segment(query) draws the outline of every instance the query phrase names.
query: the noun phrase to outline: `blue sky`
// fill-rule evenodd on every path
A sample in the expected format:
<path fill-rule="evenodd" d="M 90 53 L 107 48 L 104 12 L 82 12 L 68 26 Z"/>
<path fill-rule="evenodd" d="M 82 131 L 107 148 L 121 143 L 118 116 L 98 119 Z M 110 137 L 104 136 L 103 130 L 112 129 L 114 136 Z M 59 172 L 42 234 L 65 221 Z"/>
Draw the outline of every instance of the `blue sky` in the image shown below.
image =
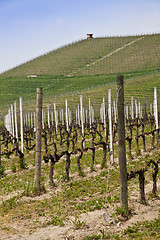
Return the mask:
<path fill-rule="evenodd" d="M 75 41 L 86 38 L 86 33 L 93 33 L 95 37 L 113 36 L 122 35 L 131 35 L 151 33 L 160 33 L 160 0 L 78 0 L 0 0 L 0 72 L 2 72 L 52 50 Z"/>

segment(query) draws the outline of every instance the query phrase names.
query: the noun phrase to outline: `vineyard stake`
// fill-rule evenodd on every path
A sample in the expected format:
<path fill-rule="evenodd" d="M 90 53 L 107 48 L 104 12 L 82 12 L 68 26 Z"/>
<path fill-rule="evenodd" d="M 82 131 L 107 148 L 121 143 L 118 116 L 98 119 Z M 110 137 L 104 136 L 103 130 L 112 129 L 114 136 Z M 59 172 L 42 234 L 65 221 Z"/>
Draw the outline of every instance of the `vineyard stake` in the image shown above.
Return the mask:
<path fill-rule="evenodd" d="M 13 103 L 11 106 L 11 120 L 12 130 L 12 134 L 13 140 L 15 136 L 15 132 L 14 121 L 14 116 Z M 14 143 L 14 140 L 13 141 Z"/>
<path fill-rule="evenodd" d="M 14 107 L 15 121 L 15 130 L 17 145 L 18 143 L 18 129 L 17 116 L 17 109 L 16 100 L 14 103 Z"/>
<path fill-rule="evenodd" d="M 104 119 L 103 120 L 104 124 L 104 128 L 105 136 L 106 138 L 106 118 L 105 105 L 105 98 L 103 96 L 103 115 Z"/>
<path fill-rule="evenodd" d="M 82 139 L 84 139 L 84 121 L 83 112 L 83 108 L 82 95 L 80 95 L 80 111 L 81 121 L 82 135 Z M 85 141 L 83 141 L 83 148 L 85 148 Z"/>
<path fill-rule="evenodd" d="M 34 111 L 34 123 L 33 124 L 34 128 L 34 132 L 35 132 L 36 124 L 35 126 L 36 120 L 36 113 Z"/>
<path fill-rule="evenodd" d="M 133 95 L 131 98 L 131 115 L 132 121 L 134 118 L 134 113 L 133 100 Z"/>
<path fill-rule="evenodd" d="M 157 98 L 157 89 L 158 88 L 154 87 L 154 112 L 155 122 L 157 134 L 157 143 L 159 143 L 159 137 L 158 122 L 158 113 Z"/>
<path fill-rule="evenodd" d="M 55 121 L 56 133 L 58 136 L 58 120 L 57 113 L 58 115 L 56 108 L 56 102 L 54 102 L 54 111 Z"/>
<path fill-rule="evenodd" d="M 44 110 L 42 108 L 42 127 L 44 130 Z M 36 124 L 35 125 L 37 128 Z M 36 119 L 36 121 L 37 121 L 37 120 Z"/>
<path fill-rule="evenodd" d="M 80 127 L 80 116 L 79 103 L 77 109 L 77 115 L 78 113 L 77 117 L 78 115 L 78 124 Z"/>
<path fill-rule="evenodd" d="M 64 118 L 63 113 L 63 109 L 61 110 L 62 120 L 61 119 L 63 126 L 64 124 Z"/>
<path fill-rule="evenodd" d="M 89 100 L 89 118 L 90 128 L 90 130 L 92 126 L 90 125 L 92 125 L 92 121 L 91 110 L 91 106 L 90 97 Z"/>
<path fill-rule="evenodd" d="M 28 123 L 29 129 L 31 125 L 30 124 L 30 113 L 28 113 Z"/>
<path fill-rule="evenodd" d="M 152 115 L 152 103 L 150 103 L 150 115 Z"/>
<path fill-rule="evenodd" d="M 116 124 L 117 121 L 117 119 L 116 116 L 117 118 L 116 114 L 117 116 L 116 110 L 117 112 L 116 106 L 116 102 L 114 100 L 113 104 L 114 112 L 114 121 Z"/>
<path fill-rule="evenodd" d="M 40 191 L 40 187 L 41 169 L 41 151 L 42 133 L 42 88 L 37 88 L 37 99 L 36 116 L 36 144 L 35 161 L 35 177 L 34 181 L 35 185 L 35 191 L 41 192 Z"/>
<path fill-rule="evenodd" d="M 128 120 L 129 117 L 128 112 L 128 104 L 126 107 L 126 119 Z"/>
<path fill-rule="evenodd" d="M 111 98 L 111 91 L 109 88 L 108 93 L 108 108 L 109 124 L 110 140 L 110 163 L 112 164 L 114 163 L 114 159 L 113 146 L 113 134 L 112 119 L 112 113 Z"/>
<path fill-rule="evenodd" d="M 127 211 L 128 211 L 128 195 L 127 176 L 126 155 L 125 136 L 125 130 L 124 111 L 124 92 L 123 81 L 123 77 L 122 75 L 118 75 L 117 78 L 117 99 L 118 117 L 118 157 L 119 161 L 120 177 L 120 186 L 121 196 L 120 194 L 121 202 L 121 207 Z"/>
<path fill-rule="evenodd" d="M 33 115 L 31 111 L 31 128 L 33 128 Z"/>
<path fill-rule="evenodd" d="M 47 106 L 48 118 L 48 127 L 50 130 L 50 114 L 49 103 Z"/>
<path fill-rule="evenodd" d="M 66 123 L 67 131 L 69 131 L 69 127 L 68 118 L 68 103 L 66 98 L 65 102 L 66 110 Z"/>
<path fill-rule="evenodd" d="M 135 100 L 135 104 L 136 116 L 136 120 L 138 117 L 138 109 L 137 100 Z"/>
<path fill-rule="evenodd" d="M 1 167 L 1 135 L 0 137 L 0 169 Z"/>
<path fill-rule="evenodd" d="M 21 152 L 24 153 L 24 139 L 23 124 L 23 101 L 21 96 L 20 99 L 20 122 L 21 136 Z"/>
<path fill-rule="evenodd" d="M 139 101 L 138 103 L 138 113 L 140 119 L 141 117 L 141 105 Z"/>

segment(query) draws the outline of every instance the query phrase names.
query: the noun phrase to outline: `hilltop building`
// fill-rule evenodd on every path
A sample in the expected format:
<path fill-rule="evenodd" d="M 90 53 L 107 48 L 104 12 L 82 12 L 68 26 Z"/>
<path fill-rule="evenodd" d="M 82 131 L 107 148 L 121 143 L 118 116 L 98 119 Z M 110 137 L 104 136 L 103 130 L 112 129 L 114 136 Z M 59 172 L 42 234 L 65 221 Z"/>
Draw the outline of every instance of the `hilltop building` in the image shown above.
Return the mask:
<path fill-rule="evenodd" d="M 87 39 L 89 39 L 93 38 L 93 34 L 87 34 Z"/>

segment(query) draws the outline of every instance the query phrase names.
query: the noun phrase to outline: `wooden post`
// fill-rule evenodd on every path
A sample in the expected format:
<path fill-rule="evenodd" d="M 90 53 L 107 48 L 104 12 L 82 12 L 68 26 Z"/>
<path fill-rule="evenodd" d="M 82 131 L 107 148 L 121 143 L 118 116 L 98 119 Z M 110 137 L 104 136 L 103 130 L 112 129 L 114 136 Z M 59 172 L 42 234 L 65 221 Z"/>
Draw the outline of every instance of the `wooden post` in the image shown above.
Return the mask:
<path fill-rule="evenodd" d="M 127 211 L 128 211 L 128 195 L 127 176 L 126 155 L 125 138 L 125 130 L 124 111 L 124 92 L 123 81 L 123 77 L 122 75 L 118 75 L 117 78 L 117 98 L 118 116 L 118 157 L 119 161 L 120 177 L 120 185 L 121 197 L 120 195 L 121 201 L 121 207 Z"/>
<path fill-rule="evenodd" d="M 36 144 L 35 161 L 35 191 L 41 192 L 40 191 L 40 187 L 41 169 L 41 151 L 42 133 L 42 88 L 37 88 L 37 99 L 36 116 Z"/>
<path fill-rule="evenodd" d="M 114 159 L 113 146 L 113 133 L 112 118 L 112 112 L 111 97 L 111 91 L 109 88 L 108 93 L 108 111 L 109 121 L 109 125 L 110 141 L 110 163 L 112 164 L 114 163 Z"/>

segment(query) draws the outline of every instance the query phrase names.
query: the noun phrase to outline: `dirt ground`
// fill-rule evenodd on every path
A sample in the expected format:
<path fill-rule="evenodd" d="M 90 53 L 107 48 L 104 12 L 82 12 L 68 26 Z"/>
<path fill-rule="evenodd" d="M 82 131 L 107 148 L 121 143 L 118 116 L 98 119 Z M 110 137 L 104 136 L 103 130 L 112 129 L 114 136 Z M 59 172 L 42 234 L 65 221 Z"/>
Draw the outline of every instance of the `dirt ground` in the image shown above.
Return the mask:
<path fill-rule="evenodd" d="M 82 240 L 86 236 L 90 236 L 93 234 L 100 234 L 100 231 L 104 230 L 105 234 L 109 234 L 114 232 L 120 234 L 127 226 L 131 226 L 137 222 L 137 221 L 142 222 L 148 220 L 153 220 L 158 217 L 160 213 L 159 208 L 160 210 L 160 198 L 148 198 L 152 190 L 152 183 L 150 183 L 145 186 L 146 191 L 147 205 L 143 205 L 139 202 L 139 198 L 138 193 L 134 192 L 129 201 L 129 207 L 132 213 L 130 218 L 128 220 L 120 219 L 116 217 L 112 217 L 112 213 L 116 211 L 115 210 L 118 205 L 116 204 L 110 205 L 110 207 L 105 209 L 106 208 L 100 210 L 96 210 L 92 212 L 84 213 L 79 216 L 79 221 L 84 222 L 84 224 L 81 228 L 76 230 L 74 224 L 75 218 L 71 217 L 69 221 L 66 221 L 65 227 L 50 226 L 43 228 L 35 229 L 37 230 L 31 232 L 29 227 L 31 223 L 29 220 L 23 220 L 17 224 L 16 222 L 10 226 L 13 230 L 13 234 L 7 234 L 8 231 L 0 230 L 0 240 Z M 160 185 L 160 180 L 157 181 L 158 190 Z"/>

